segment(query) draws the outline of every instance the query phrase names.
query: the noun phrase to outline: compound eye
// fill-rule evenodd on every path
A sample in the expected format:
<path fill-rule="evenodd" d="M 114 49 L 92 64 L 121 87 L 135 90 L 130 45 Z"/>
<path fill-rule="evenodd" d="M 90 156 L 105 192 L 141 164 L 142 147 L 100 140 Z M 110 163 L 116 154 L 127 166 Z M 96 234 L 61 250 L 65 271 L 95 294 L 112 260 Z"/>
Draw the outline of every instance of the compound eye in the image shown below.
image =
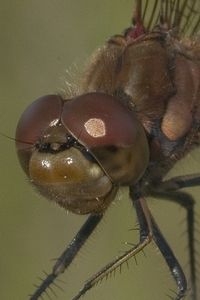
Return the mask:
<path fill-rule="evenodd" d="M 46 129 L 50 127 L 54 126 L 59 122 L 62 110 L 63 105 L 63 101 L 61 97 L 57 95 L 48 95 L 41 97 L 36 100 L 30 105 L 26 109 L 22 114 L 20 119 L 17 125 L 16 134 L 16 146 L 19 158 L 22 167 L 26 172 L 26 163 L 29 159 L 32 152 L 32 146 L 36 144 L 42 137 Z"/>
<path fill-rule="evenodd" d="M 80 143 L 88 147 L 89 149 L 99 147 L 111 145 L 120 146 L 126 146 L 131 145 L 134 141 L 134 137 L 135 129 L 133 125 L 133 113 L 123 105 L 115 97 L 101 93 L 88 93 L 90 94 L 85 94 L 65 102 L 61 118 L 62 122 L 67 129 L 78 139 Z"/>
<path fill-rule="evenodd" d="M 110 95 L 99 93 L 88 93 L 65 102 L 61 118 L 63 124 L 72 135 L 91 152 L 106 173 L 115 183 L 126 184 L 133 183 L 141 177 L 147 167 L 149 158 L 149 149 L 146 136 L 142 126 L 133 112 L 116 98 Z"/>

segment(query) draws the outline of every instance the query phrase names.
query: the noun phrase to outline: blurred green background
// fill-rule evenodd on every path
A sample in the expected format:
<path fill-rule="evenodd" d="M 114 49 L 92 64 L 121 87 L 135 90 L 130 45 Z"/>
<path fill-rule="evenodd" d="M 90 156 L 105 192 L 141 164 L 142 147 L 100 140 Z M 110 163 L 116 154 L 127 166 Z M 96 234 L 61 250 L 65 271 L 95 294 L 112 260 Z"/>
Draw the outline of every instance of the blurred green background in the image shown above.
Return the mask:
<path fill-rule="evenodd" d="M 32 100 L 44 94 L 56 92 L 63 88 L 67 69 L 75 79 L 76 70 L 81 70 L 89 55 L 110 36 L 121 31 L 129 25 L 132 8 L 132 0 L 78 0 L 58 0 L 54 1 L 24 0 L 12 1 L 0 0 L 0 132 L 14 138 L 16 124 L 21 113 Z M 34 289 L 33 285 L 40 281 L 36 278 L 43 276 L 42 271 L 50 271 L 56 257 L 62 252 L 86 218 L 69 214 L 37 195 L 28 182 L 20 168 L 16 157 L 14 142 L 0 135 L 0 180 L 1 184 L 0 207 L 0 299 L 7 300 L 25 300 Z M 135 226 L 135 215 L 128 199 L 126 191 L 122 191 L 107 213 L 104 220 L 68 271 L 61 278 L 65 283 L 57 283 L 64 289 L 64 293 L 53 286 L 59 300 L 71 299 L 89 276 L 110 260 L 128 248 L 123 242 L 135 243 L 137 239 L 137 232 L 129 230 Z M 150 299 L 154 300 L 167 299 L 166 295 L 171 293 L 169 289 L 175 289 L 175 285 L 161 256 L 153 244 L 145 251 L 146 257 L 142 254 L 137 256 L 137 265 L 133 258 L 129 264 L 129 269 L 123 265 L 122 274 L 118 271 L 108 279 L 99 284 L 86 295 L 84 299 L 107 300 L 135 299 L 144 300 Z M 187 253 L 184 222 L 185 212 L 175 205 L 151 199 L 150 203 L 152 211 L 180 261 L 187 271 Z M 193 155 L 189 155 L 187 159 L 178 165 L 173 175 L 199 171 L 199 154 L 197 150 Z M 200 188 L 195 188 L 191 191 L 196 195 L 200 193 Z M 197 211 L 200 206 L 198 198 Z M 47 295 L 43 298 L 48 299 Z"/>

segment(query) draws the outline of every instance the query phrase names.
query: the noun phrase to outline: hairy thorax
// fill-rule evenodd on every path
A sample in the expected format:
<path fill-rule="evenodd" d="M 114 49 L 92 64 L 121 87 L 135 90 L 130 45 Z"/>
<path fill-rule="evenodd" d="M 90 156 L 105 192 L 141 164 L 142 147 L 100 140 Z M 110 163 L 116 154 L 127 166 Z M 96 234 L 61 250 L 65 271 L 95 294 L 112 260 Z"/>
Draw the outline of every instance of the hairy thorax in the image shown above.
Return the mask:
<path fill-rule="evenodd" d="M 117 35 L 111 38 L 102 48 L 97 50 L 93 56 L 83 80 L 82 85 L 81 93 L 94 91 L 98 91 L 110 94 L 116 96 L 132 110 L 134 110 L 145 129 L 148 137 L 150 152 L 150 161 L 148 171 L 152 175 L 156 173 L 156 178 L 161 177 L 172 167 L 176 160 L 181 158 L 199 142 L 200 98 L 200 56 L 199 54 L 200 42 L 198 38 L 191 40 L 174 38 L 169 32 L 162 32 L 158 30 L 151 33 L 142 35 L 136 39 L 132 39 L 127 35 Z"/>

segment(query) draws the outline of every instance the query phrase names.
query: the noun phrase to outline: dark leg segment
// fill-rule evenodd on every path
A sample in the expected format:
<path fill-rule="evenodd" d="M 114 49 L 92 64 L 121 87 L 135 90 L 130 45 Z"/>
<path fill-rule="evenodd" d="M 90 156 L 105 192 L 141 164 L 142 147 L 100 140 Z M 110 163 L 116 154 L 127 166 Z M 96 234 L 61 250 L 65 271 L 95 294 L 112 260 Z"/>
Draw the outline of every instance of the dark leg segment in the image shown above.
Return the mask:
<path fill-rule="evenodd" d="M 171 273 L 175 280 L 178 288 L 178 292 L 176 297 L 175 300 L 179 300 L 183 298 L 186 292 L 187 288 L 187 282 L 185 276 L 181 267 L 167 242 L 162 234 L 150 212 L 149 213 L 151 217 L 151 224 L 153 236 L 153 239 L 158 247 L 164 258 L 169 268 Z M 135 202 L 133 197 L 131 197 L 134 206 L 135 206 Z"/>
<path fill-rule="evenodd" d="M 59 275 L 64 272 L 66 268 L 70 265 L 77 254 L 88 238 L 94 230 L 99 223 L 102 218 L 103 215 L 90 215 L 77 234 L 66 249 L 58 259 L 55 264 L 52 271 L 44 280 L 34 293 L 30 298 L 32 300 L 36 300 L 40 298 L 46 291 Z"/>
<path fill-rule="evenodd" d="M 195 215 L 194 208 L 195 202 L 192 196 L 184 192 L 180 192 L 179 189 L 184 188 L 196 186 L 200 186 L 200 174 L 191 174 L 193 175 L 179 176 L 175 177 L 168 180 L 160 183 L 151 194 L 157 198 L 174 202 L 182 206 L 186 210 L 187 216 L 187 234 L 188 238 L 189 256 L 190 263 L 191 285 L 192 292 L 191 294 L 192 300 L 197 300 L 197 277 L 196 272 L 197 274 L 196 268 L 197 260 L 196 262 L 195 239 L 194 235 L 195 231 Z"/>
<path fill-rule="evenodd" d="M 156 191 L 162 191 L 160 192 L 169 191 L 176 191 L 182 188 L 186 188 L 200 185 L 200 175 L 199 173 L 197 174 L 193 174 L 189 175 L 181 176 L 174 177 L 168 180 L 161 182 L 155 187 Z"/>
<path fill-rule="evenodd" d="M 181 267 L 177 260 L 168 244 L 162 234 L 158 227 L 153 218 L 152 219 L 153 235 L 153 239 L 158 247 L 164 258 L 169 268 L 171 273 L 175 280 L 178 288 L 178 292 L 176 298 L 174 299 L 179 300 L 183 298 L 187 290 L 187 282 L 185 276 Z"/>
<path fill-rule="evenodd" d="M 140 229 L 140 240 L 138 244 L 127 251 L 122 255 L 118 257 L 108 264 L 98 272 L 86 281 L 83 287 L 79 292 L 72 300 L 78 300 L 82 296 L 90 289 L 101 280 L 106 277 L 117 268 L 121 266 L 124 262 L 127 262 L 130 258 L 135 256 L 135 255 L 141 251 L 150 243 L 152 239 L 152 235 L 151 220 L 150 214 L 144 198 L 142 198 L 139 194 L 137 195 L 131 188 L 130 193 L 134 200 L 133 200 L 137 215 Z"/>
<path fill-rule="evenodd" d="M 172 251 L 163 236 L 153 218 L 151 215 L 144 198 L 140 194 L 135 191 L 135 188 L 130 188 L 130 194 L 132 202 L 136 210 L 140 231 L 140 240 L 138 244 L 108 264 L 98 272 L 92 276 L 89 280 L 87 280 L 83 287 L 80 291 L 72 300 L 78 300 L 82 296 L 97 283 L 113 271 L 118 267 L 119 267 L 125 262 L 142 250 L 150 243 L 153 238 L 158 247 L 162 254 L 177 284 L 178 288 L 178 292 L 175 300 L 181 300 L 184 296 L 187 289 L 187 283 L 182 269 Z"/>

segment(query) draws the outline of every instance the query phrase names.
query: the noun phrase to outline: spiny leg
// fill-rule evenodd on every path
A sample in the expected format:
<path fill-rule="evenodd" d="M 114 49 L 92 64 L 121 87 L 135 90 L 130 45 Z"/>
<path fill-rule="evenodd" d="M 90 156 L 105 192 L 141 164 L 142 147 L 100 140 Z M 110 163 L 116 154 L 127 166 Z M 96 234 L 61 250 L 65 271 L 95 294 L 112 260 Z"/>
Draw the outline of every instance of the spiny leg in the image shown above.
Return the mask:
<path fill-rule="evenodd" d="M 165 259 L 174 278 L 177 284 L 178 288 L 178 293 L 175 300 L 179 300 L 183 298 L 187 289 L 187 283 L 182 269 L 172 251 L 163 236 L 154 220 L 149 211 L 144 198 L 142 197 L 134 191 L 134 188 L 131 188 L 130 191 L 131 199 L 136 210 L 137 215 L 140 229 L 140 242 L 136 246 L 132 248 L 128 251 L 108 264 L 88 280 L 80 291 L 72 300 L 78 300 L 82 296 L 98 282 L 105 277 L 114 270 L 142 250 L 143 250 L 146 245 L 151 242 L 153 233 L 153 238 Z"/>
<path fill-rule="evenodd" d="M 151 195 L 157 198 L 166 200 L 171 201 L 180 205 L 186 210 L 187 216 L 187 231 L 188 239 L 189 255 L 190 263 L 191 285 L 192 292 L 191 295 L 193 300 L 197 300 L 197 288 L 196 263 L 197 265 L 195 254 L 196 256 L 195 243 L 195 235 L 194 237 L 195 229 L 195 215 L 194 208 L 195 202 L 192 196 L 184 192 L 180 192 L 179 189 L 184 188 L 196 186 L 200 186 L 200 174 L 191 174 L 193 175 L 178 176 L 162 182 L 157 185 L 151 194 Z"/>
<path fill-rule="evenodd" d="M 134 197 L 134 205 L 138 219 L 140 230 L 140 240 L 137 245 L 133 247 L 122 255 L 118 257 L 108 264 L 98 272 L 88 279 L 85 283 L 83 287 L 79 292 L 72 300 L 78 300 L 82 296 L 90 289 L 101 280 L 106 277 L 117 268 L 121 266 L 124 262 L 127 262 L 130 258 L 135 256 L 135 255 L 141 251 L 151 242 L 152 238 L 152 232 L 150 214 L 144 198 L 139 194 L 136 194 L 132 188 L 130 192 L 132 197 Z"/>
<path fill-rule="evenodd" d="M 64 272 L 66 268 L 70 265 L 77 254 L 88 238 L 94 230 L 99 223 L 103 216 L 104 215 L 90 215 L 77 234 L 72 240 L 68 247 L 66 249 L 57 260 L 53 268 L 52 273 L 49 274 L 37 288 L 33 295 L 30 298 L 30 300 L 36 300 L 40 298 L 46 291 L 59 275 Z"/>
<path fill-rule="evenodd" d="M 158 247 L 164 258 L 169 268 L 171 273 L 175 280 L 178 288 L 178 292 L 175 299 L 178 300 L 182 299 L 184 297 L 187 290 L 187 282 L 183 271 L 180 265 L 172 251 L 161 232 L 156 223 L 154 219 L 152 217 L 151 222 L 152 220 L 153 235 L 153 239 Z"/>
<path fill-rule="evenodd" d="M 175 299 L 175 300 L 179 300 L 183 298 L 187 289 L 187 282 L 185 276 L 181 267 L 167 242 L 162 234 L 150 212 L 149 211 L 149 215 L 151 219 L 151 226 L 153 235 L 152 236 L 154 241 L 158 247 L 164 258 L 169 268 L 171 273 L 175 280 L 178 288 L 178 293 Z M 132 189 L 130 192 L 132 202 L 135 207 L 134 195 L 134 191 Z"/>

